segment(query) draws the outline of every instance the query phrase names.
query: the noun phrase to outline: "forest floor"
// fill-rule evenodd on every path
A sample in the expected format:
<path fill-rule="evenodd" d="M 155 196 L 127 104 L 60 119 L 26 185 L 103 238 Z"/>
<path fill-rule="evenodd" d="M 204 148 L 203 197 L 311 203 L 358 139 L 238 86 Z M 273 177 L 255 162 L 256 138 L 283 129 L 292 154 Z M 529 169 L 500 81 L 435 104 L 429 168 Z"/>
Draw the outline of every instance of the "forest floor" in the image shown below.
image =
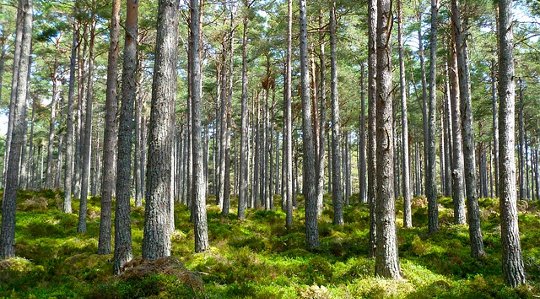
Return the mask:
<path fill-rule="evenodd" d="M 112 275 L 112 255 L 96 255 L 99 225 L 99 198 L 89 199 L 88 231 L 85 235 L 76 233 L 77 214 L 63 214 L 60 209 L 62 195 L 53 191 L 31 192 L 21 191 L 18 200 L 16 239 L 16 258 L 0 262 L 0 297 L 25 298 L 64 298 L 68 297 L 107 298 L 305 298 L 540 298 L 540 204 L 536 202 L 519 202 L 520 225 L 523 253 L 529 284 L 513 289 L 504 286 L 501 271 L 501 249 L 498 200 L 486 198 L 481 200 L 482 227 L 487 254 L 485 259 L 478 261 L 470 257 L 467 226 L 452 224 L 452 204 L 449 198 L 440 198 L 440 231 L 431 237 L 427 233 L 427 211 L 425 198 L 415 198 L 413 206 L 413 228 L 403 230 L 401 204 L 398 200 L 398 232 L 400 263 L 404 279 L 400 282 L 374 277 L 374 260 L 367 256 L 368 248 L 369 214 L 366 205 L 345 208 L 345 226 L 338 227 L 331 224 L 332 214 L 330 205 L 323 213 L 319 225 L 321 246 L 317 252 L 306 252 L 304 242 L 303 209 L 297 209 L 294 215 L 295 225 L 290 233 L 284 228 L 285 214 L 281 211 L 250 210 L 245 221 L 236 221 L 234 212 L 227 218 L 222 218 L 216 206 L 209 207 L 208 215 L 211 250 L 205 253 L 193 253 L 193 231 L 187 207 L 176 206 L 176 229 L 172 242 L 172 258 L 146 264 L 137 259 L 126 273 L 118 278 Z M 140 258 L 144 217 L 143 208 L 133 208 L 132 215 L 134 256 Z"/>

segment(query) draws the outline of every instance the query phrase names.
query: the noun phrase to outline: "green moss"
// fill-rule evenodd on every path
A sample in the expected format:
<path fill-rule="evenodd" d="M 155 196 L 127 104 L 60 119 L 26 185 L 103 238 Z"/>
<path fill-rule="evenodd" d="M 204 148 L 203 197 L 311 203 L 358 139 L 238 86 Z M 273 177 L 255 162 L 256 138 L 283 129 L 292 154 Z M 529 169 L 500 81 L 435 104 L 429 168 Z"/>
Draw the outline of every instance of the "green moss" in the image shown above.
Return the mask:
<path fill-rule="evenodd" d="M 427 203 L 424 197 L 413 198 L 413 228 L 402 229 L 398 218 L 398 242 L 403 280 L 395 281 L 374 277 L 374 259 L 367 256 L 369 235 L 369 207 L 361 204 L 344 207 L 345 226 L 333 226 L 331 198 L 325 194 L 325 208 L 319 222 L 321 247 L 314 251 L 306 251 L 305 246 L 304 213 L 302 196 L 293 214 L 294 220 L 291 230 L 285 230 L 285 215 L 276 203 L 275 211 L 249 210 L 245 221 L 236 221 L 233 206 L 230 217 L 222 218 L 218 207 L 209 204 L 208 215 L 211 249 L 204 253 L 193 253 L 193 226 L 188 208 L 179 204 L 175 208 L 176 230 L 172 237 L 172 255 L 181 260 L 182 266 L 173 262 L 179 273 L 166 268 L 129 278 L 112 276 L 112 255 L 96 255 L 99 225 L 99 198 L 89 198 L 88 231 L 85 235 L 76 233 L 77 213 L 65 214 L 59 210 L 62 194 L 51 190 L 42 192 L 21 191 L 17 203 L 34 201 L 47 204 L 46 209 L 30 205 L 17 212 L 16 251 L 20 258 L 0 262 L 0 297 L 27 298 L 78 298 L 128 298 L 139 297 L 172 298 L 431 298 L 435 295 L 441 298 L 531 298 L 540 293 L 540 250 L 537 243 L 540 238 L 540 220 L 536 201 L 521 205 L 519 218 L 523 253 L 529 284 L 513 289 L 504 286 L 500 265 L 501 249 L 500 230 L 497 199 L 481 199 L 483 233 L 487 255 L 483 260 L 471 258 L 467 226 L 453 224 L 452 202 L 450 198 L 440 198 L 440 231 L 430 236 L 427 232 Z M 140 256 L 144 221 L 144 207 L 132 209 L 132 232 L 134 257 Z M 193 288 L 191 279 L 202 282 L 204 290 Z M 79 202 L 75 200 L 73 205 L 76 211 Z"/>

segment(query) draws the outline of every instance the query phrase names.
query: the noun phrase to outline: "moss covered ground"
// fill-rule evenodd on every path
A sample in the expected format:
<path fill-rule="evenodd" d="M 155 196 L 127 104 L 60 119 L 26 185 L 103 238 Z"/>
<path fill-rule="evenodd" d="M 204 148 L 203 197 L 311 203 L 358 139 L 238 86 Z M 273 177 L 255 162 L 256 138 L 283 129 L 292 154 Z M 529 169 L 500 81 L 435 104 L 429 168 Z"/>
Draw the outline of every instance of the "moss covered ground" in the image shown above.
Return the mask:
<path fill-rule="evenodd" d="M 53 191 L 31 192 L 21 191 L 18 200 L 16 243 L 17 258 L 0 261 L 0 297 L 17 298 L 137 298 L 145 297 L 164 298 L 445 298 L 540 298 L 540 204 L 536 202 L 519 202 L 520 226 L 525 267 L 528 275 L 528 284 L 514 289 L 503 286 L 500 260 L 501 252 L 498 200 L 487 198 L 481 200 L 482 221 L 487 257 L 479 261 L 470 257 L 467 226 L 452 224 L 452 204 L 449 198 L 440 198 L 440 216 L 441 230 L 431 237 L 427 233 L 427 211 L 425 198 L 415 198 L 413 206 L 413 229 L 401 229 L 401 203 L 397 201 L 399 250 L 403 281 L 386 280 L 374 276 L 374 260 L 368 257 L 368 207 L 363 205 L 345 208 L 345 226 L 337 227 L 331 224 L 332 214 L 330 205 L 323 213 L 319 225 L 321 245 L 317 252 L 306 252 L 304 241 L 303 212 L 301 208 L 294 211 L 294 228 L 289 232 L 284 228 L 285 214 L 281 211 L 249 210 L 246 221 L 237 221 L 233 209 L 229 218 L 222 218 L 214 205 L 208 208 L 209 232 L 212 249 L 205 253 L 193 253 L 193 232 L 188 209 L 180 204 L 176 208 L 176 228 L 172 243 L 172 258 L 151 265 L 136 259 L 128 274 L 117 277 L 112 275 L 112 255 L 96 255 L 99 224 L 99 198 L 89 199 L 88 231 L 85 235 L 76 232 L 78 206 L 75 201 L 73 214 L 63 214 L 60 209 L 62 194 Z M 140 258 L 144 215 L 143 208 L 133 208 L 132 215 L 134 256 Z"/>

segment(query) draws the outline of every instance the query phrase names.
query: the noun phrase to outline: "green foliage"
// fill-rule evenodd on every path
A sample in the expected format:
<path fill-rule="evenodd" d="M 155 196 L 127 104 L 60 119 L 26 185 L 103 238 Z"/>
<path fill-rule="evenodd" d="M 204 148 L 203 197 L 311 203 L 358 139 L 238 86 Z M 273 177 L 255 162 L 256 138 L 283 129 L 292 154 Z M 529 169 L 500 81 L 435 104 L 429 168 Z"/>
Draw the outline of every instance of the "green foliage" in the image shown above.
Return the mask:
<path fill-rule="evenodd" d="M 540 250 L 537 245 L 540 234 L 540 220 L 537 213 L 538 202 L 531 202 L 520 209 L 523 254 L 529 284 L 515 289 L 505 287 L 500 266 L 501 245 L 498 217 L 488 217 L 482 222 L 487 255 L 483 260 L 475 260 L 470 255 L 467 226 L 442 223 L 440 231 L 434 235 L 428 235 L 425 225 L 408 229 L 398 228 L 398 237 L 401 267 L 404 278 L 401 282 L 374 277 L 374 259 L 367 257 L 369 213 L 366 205 L 345 208 L 346 225 L 342 226 L 331 225 L 331 215 L 326 209 L 320 220 L 321 247 L 315 253 L 305 250 L 302 206 L 294 211 L 294 226 L 290 232 L 284 228 L 285 216 L 282 211 L 249 211 L 244 222 L 232 218 L 222 218 L 215 207 L 209 207 L 209 225 L 212 248 L 207 252 L 193 254 L 193 234 L 188 207 L 176 205 L 176 231 L 173 236 L 173 257 L 155 262 L 144 262 L 137 258 L 129 265 L 125 274 L 116 277 L 112 275 L 112 255 L 97 255 L 98 219 L 89 219 L 87 235 L 76 234 L 77 215 L 60 213 L 57 205 L 49 202 L 61 197 L 59 193 L 46 191 L 41 192 L 20 192 L 19 203 L 34 199 L 45 199 L 49 203 L 45 211 L 38 206 L 18 211 L 16 245 L 18 258 L 0 261 L 0 296 L 19 298 L 79 297 L 96 298 L 139 298 L 143 297 L 164 298 L 431 298 L 435 295 L 442 298 L 531 298 L 540 292 Z M 135 207 L 132 212 L 134 251 L 135 257 L 140 256 L 144 210 Z M 415 199 L 413 211 L 418 219 L 426 216 L 423 200 Z M 498 199 L 480 199 L 482 210 L 498 209 Z M 446 197 L 439 200 L 442 218 L 452 210 L 452 203 Z M 100 202 L 92 198 L 89 203 L 91 209 L 96 209 Z"/>

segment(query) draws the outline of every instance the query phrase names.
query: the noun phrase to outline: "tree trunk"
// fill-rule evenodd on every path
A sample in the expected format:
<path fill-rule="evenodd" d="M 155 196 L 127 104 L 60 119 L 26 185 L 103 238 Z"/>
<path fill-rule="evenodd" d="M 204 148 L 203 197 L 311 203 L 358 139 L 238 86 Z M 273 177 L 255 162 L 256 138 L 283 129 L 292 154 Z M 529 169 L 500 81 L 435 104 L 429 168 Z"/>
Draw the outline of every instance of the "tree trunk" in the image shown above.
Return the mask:
<path fill-rule="evenodd" d="M 105 109 L 106 111 L 103 150 L 103 167 L 101 197 L 101 206 L 100 229 L 98 248 L 98 254 L 109 254 L 111 249 L 111 221 L 112 199 L 115 182 L 115 150 L 117 146 L 117 131 L 116 124 L 117 102 L 117 79 L 118 73 L 117 69 L 119 48 L 120 15 L 120 0 L 113 0 L 112 5 L 112 11 L 110 25 L 110 40 L 108 56 L 106 96 Z"/>
<path fill-rule="evenodd" d="M 80 233 L 86 233 L 86 226 L 87 200 L 89 188 L 91 153 L 92 121 L 93 89 L 94 54 L 95 31 L 96 23 L 96 17 L 94 12 L 92 12 L 92 16 L 89 47 L 89 58 L 87 78 L 88 79 L 87 88 L 85 113 L 84 136 L 80 138 L 82 142 L 81 153 L 82 157 L 81 174 L 81 181 L 80 185 L 81 187 L 80 198 L 79 219 L 77 231 Z"/>
<path fill-rule="evenodd" d="M 305 200 L 306 241 L 308 249 L 316 249 L 319 245 L 318 224 L 317 209 L 315 155 L 311 113 L 311 107 L 308 64 L 307 33 L 307 17 L 306 0 L 299 0 L 300 8 L 300 49 L 301 93 L 302 105 L 303 153 L 303 192 Z"/>
<path fill-rule="evenodd" d="M 367 160 L 368 188 L 367 193 L 370 210 L 369 247 L 369 256 L 375 257 L 376 245 L 376 205 L 377 203 L 376 196 L 377 191 L 376 182 L 377 184 L 376 175 L 377 170 L 376 165 L 376 117 L 377 87 L 377 47 L 376 43 L 377 31 L 377 0 L 369 0 L 368 5 L 368 91 L 368 129 L 367 152 Z"/>
<path fill-rule="evenodd" d="M 14 66 L 13 76 L 17 76 L 17 80 L 14 102 L 14 108 L 11 112 L 13 123 L 12 137 L 10 138 L 9 155 L 5 180 L 5 189 L 3 194 L 1 227 L 0 240 L 0 259 L 10 258 L 15 256 L 15 226 L 16 200 L 18 184 L 20 160 L 20 156 L 24 134 L 24 127 L 26 123 L 25 117 L 28 77 L 28 72 L 30 65 L 30 61 L 32 37 L 32 21 L 33 17 L 32 0 L 20 0 L 19 5 L 21 17 L 21 21 L 17 27 L 21 27 L 21 38 L 20 43 L 16 43 L 14 47 L 19 48 L 20 54 L 20 58 L 18 62 L 18 66 Z"/>
<path fill-rule="evenodd" d="M 239 177 L 240 184 L 238 208 L 238 220 L 245 220 L 245 211 L 247 207 L 248 193 L 248 159 L 247 155 L 248 151 L 248 131 L 248 88 L 247 59 L 247 45 L 248 41 L 247 36 L 248 25 L 249 21 L 248 12 L 246 11 L 243 17 L 242 49 L 242 83 L 241 106 L 241 135 L 240 158 L 240 179 Z M 250 6 L 247 0 L 243 0 L 244 9 L 249 10 Z"/>
<path fill-rule="evenodd" d="M 191 84 L 192 96 L 191 111 L 193 159 L 193 182 L 192 197 L 194 216 L 195 244 L 195 252 L 201 252 L 209 249 L 207 216 L 206 213 L 206 197 L 204 185 L 204 173 L 202 157 L 201 122 L 201 92 L 200 39 L 201 28 L 200 13 L 200 5 L 199 0 L 190 0 L 190 10 L 191 16 L 190 29 L 192 37 L 190 46 L 192 83 Z"/>
<path fill-rule="evenodd" d="M 177 82 L 177 57 L 178 19 L 179 0 L 160 0 L 158 6 L 157 33 L 151 107 L 148 158 L 144 232 L 142 250 L 143 258 L 151 260 L 169 256 L 171 248 L 171 233 L 169 221 L 170 217 L 171 167 L 170 163 L 173 138 L 174 110 Z"/>
<path fill-rule="evenodd" d="M 518 78 L 519 90 L 519 114 L 518 118 L 519 134 L 519 144 L 518 148 L 519 154 L 519 196 L 518 200 L 522 200 L 526 198 L 525 181 L 524 176 L 525 178 L 525 144 L 524 121 L 524 115 L 523 90 L 522 85 L 523 87 L 523 82 L 521 77 Z"/>
<path fill-rule="evenodd" d="M 403 227 L 412 227 L 411 195 L 410 188 L 410 174 L 409 151 L 408 133 L 407 106 L 404 55 L 403 41 L 402 0 L 397 0 L 398 14 L 398 36 L 399 52 L 400 74 L 401 115 L 402 137 L 402 151 L 403 156 L 402 163 L 402 172 L 403 178 L 402 185 L 404 206 Z"/>
<path fill-rule="evenodd" d="M 431 14 L 430 49 L 429 90 L 428 117 L 428 131 L 426 165 L 426 193 L 428 200 L 428 229 L 430 233 L 435 233 L 439 230 L 438 217 L 437 188 L 436 179 L 436 119 L 436 68 L 437 32 L 437 27 L 439 7 L 439 0 L 431 0 Z"/>
<path fill-rule="evenodd" d="M 340 132 L 340 121 L 338 95 L 336 44 L 336 4 L 333 0 L 330 15 L 330 36 L 331 58 L 331 92 L 332 114 L 332 173 L 333 177 L 332 182 L 332 194 L 334 213 L 333 223 L 336 225 L 343 225 L 343 198 L 341 182 L 341 157 L 339 144 L 341 139 Z"/>
<path fill-rule="evenodd" d="M 287 0 L 288 13 L 287 22 L 287 55 L 286 53 L 285 89 L 284 117 L 285 125 L 284 123 L 285 133 L 284 152 L 283 157 L 285 165 L 284 170 L 284 183 L 286 207 L 285 209 L 286 213 L 286 228 L 290 231 L 292 227 L 293 193 L 293 179 L 292 170 L 293 166 L 292 149 L 292 112 L 291 108 L 292 80 L 292 60 L 291 62 L 292 53 L 292 0 Z"/>
<path fill-rule="evenodd" d="M 493 162 L 495 172 L 494 177 L 495 192 L 495 196 L 499 196 L 498 190 L 499 182 L 499 141 L 498 137 L 499 133 L 498 122 L 498 109 L 497 96 L 496 77 L 495 62 L 493 59 L 491 62 L 491 85 L 492 107 L 492 123 L 493 145 L 493 152 L 492 152 L 494 163 Z"/>
<path fill-rule="evenodd" d="M 390 0 L 378 0 L 377 17 L 377 129 L 377 206 L 377 234 L 377 239 L 375 269 L 375 274 L 384 277 L 396 279 L 401 278 L 399 263 L 395 219 L 394 186 L 393 177 L 394 173 L 393 164 L 393 153 L 392 108 L 392 99 L 391 95 L 392 83 L 392 72 L 390 39 L 391 35 L 391 7 Z"/>
<path fill-rule="evenodd" d="M 464 224 L 466 220 L 465 217 L 465 204 L 464 167 L 462 137 L 461 118 L 461 114 L 459 106 L 459 87 L 456 50 L 454 40 L 449 45 L 450 49 L 448 68 L 448 70 L 451 104 L 451 116 L 452 130 L 454 133 L 452 137 L 453 146 L 452 177 L 452 195 L 454 207 L 454 222 L 458 224 Z"/>
<path fill-rule="evenodd" d="M 358 147 L 358 163 L 359 185 L 359 197 L 360 203 L 367 203 L 366 190 L 366 147 L 365 112 L 365 74 L 365 66 L 363 62 L 360 66 L 360 98 L 361 102 L 360 113 L 359 132 Z"/>
<path fill-rule="evenodd" d="M 417 16 L 418 21 L 419 25 L 418 30 L 418 43 L 419 41 L 418 49 L 419 47 L 418 53 L 420 61 L 421 74 L 422 94 L 422 109 L 423 131 L 423 148 L 424 156 L 423 154 L 424 161 L 427 160 L 428 154 L 429 133 L 428 120 L 428 109 L 427 88 L 427 84 L 425 64 L 425 56 L 423 43 L 422 24 L 422 12 L 420 7 L 418 7 Z M 419 178 L 420 187 L 422 187 L 422 180 L 425 178 L 421 175 Z M 428 164 L 424 163 L 424 173 L 427 173 L 427 165 Z M 427 194 L 427 190 L 424 189 L 424 194 L 428 195 Z M 422 172 L 422 168 L 419 168 L 420 172 Z M 427 187 L 427 181 L 426 184 Z"/>
<path fill-rule="evenodd" d="M 49 126 L 49 130 L 47 148 L 47 177 L 46 188 L 51 189 L 53 186 L 53 150 L 55 134 L 55 130 L 57 107 L 58 102 L 60 99 L 59 80 L 57 71 L 58 69 L 58 60 L 59 59 L 55 58 L 53 64 L 53 69 L 51 74 L 52 88 L 52 97 L 50 105 L 50 110 L 51 112 Z M 57 42 L 56 47 L 58 53 L 60 40 L 58 38 Z"/>
<path fill-rule="evenodd" d="M 10 100 L 9 104 L 8 127 L 6 135 L 3 170 L 3 181 L 5 187 L 7 184 L 7 170 L 9 162 L 9 156 L 11 147 L 14 124 L 15 124 L 16 100 L 19 75 L 19 69 L 21 54 L 21 45 L 24 34 L 24 18 L 25 16 L 23 10 L 26 2 L 22 0 L 19 0 L 17 8 L 16 27 L 14 46 L 12 78 Z"/>
<path fill-rule="evenodd" d="M 472 256 L 478 258 L 485 255 L 480 224 L 480 213 L 476 188 L 476 174 L 475 163 L 473 122 L 472 115 L 472 107 L 470 92 L 470 76 L 468 66 L 468 59 L 466 38 L 467 32 L 467 22 L 465 21 L 462 27 L 458 0 L 452 0 L 452 17 L 454 29 L 458 65 L 459 91 L 461 106 L 461 115 L 463 144 L 464 166 L 466 186 L 467 206 L 469 230 L 469 234 L 471 245 Z M 460 132 L 456 130 L 456 135 Z"/>
<path fill-rule="evenodd" d="M 516 197 L 515 156 L 515 92 L 513 50 L 513 34 L 512 25 L 513 19 L 511 7 L 513 2 L 509 0 L 499 0 L 499 25 L 498 29 L 499 61 L 499 98 L 500 102 L 499 109 L 499 170 L 500 174 L 499 181 L 499 186 L 501 221 L 502 261 L 502 268 L 505 282 L 512 287 L 525 283 L 525 275 L 520 243 Z"/>
<path fill-rule="evenodd" d="M 137 57 L 138 53 L 137 49 L 138 27 L 138 0 L 129 0 L 126 4 L 126 9 L 127 13 L 125 25 L 126 30 L 125 36 L 123 62 L 122 83 L 122 99 L 119 122 L 118 133 L 118 150 L 116 176 L 116 197 L 115 220 L 114 266 L 113 270 L 115 274 L 119 274 L 123 269 L 124 265 L 132 259 L 131 236 L 130 206 L 131 184 L 130 184 L 132 145 L 132 138 L 134 127 L 134 106 L 137 95 Z"/>

